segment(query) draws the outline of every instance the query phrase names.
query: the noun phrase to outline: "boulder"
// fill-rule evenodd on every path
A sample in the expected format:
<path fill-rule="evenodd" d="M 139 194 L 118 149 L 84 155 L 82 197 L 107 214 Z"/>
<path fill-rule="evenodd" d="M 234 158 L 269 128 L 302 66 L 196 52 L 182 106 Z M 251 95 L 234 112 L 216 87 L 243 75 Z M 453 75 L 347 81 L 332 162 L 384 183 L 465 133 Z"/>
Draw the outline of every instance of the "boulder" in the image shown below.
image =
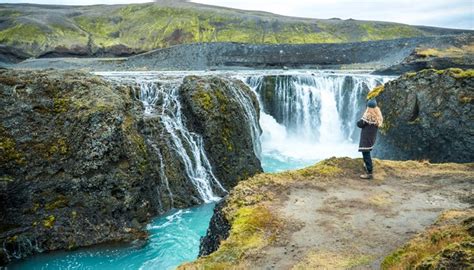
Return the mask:
<path fill-rule="evenodd" d="M 403 160 L 412 159 L 425 159 L 434 162 L 472 162 L 474 158 L 474 120 L 472 122 L 474 98 L 474 75 L 473 70 L 449 69 L 445 70 L 424 70 L 417 73 L 408 73 L 395 80 L 389 82 L 383 87 L 378 87 L 368 95 L 376 97 L 385 119 L 384 124 L 380 131 L 374 151 L 375 156 L 379 158 Z"/>
<path fill-rule="evenodd" d="M 259 106 L 255 94 L 242 82 L 238 80 L 232 80 L 214 76 L 204 77 L 189 76 L 185 78 L 180 89 L 180 95 L 182 99 L 183 111 L 190 130 L 202 135 L 205 149 L 216 176 L 227 190 L 234 187 L 239 181 L 262 171 L 260 162 L 257 156 L 259 151 L 259 138 L 261 131 L 258 124 Z"/>

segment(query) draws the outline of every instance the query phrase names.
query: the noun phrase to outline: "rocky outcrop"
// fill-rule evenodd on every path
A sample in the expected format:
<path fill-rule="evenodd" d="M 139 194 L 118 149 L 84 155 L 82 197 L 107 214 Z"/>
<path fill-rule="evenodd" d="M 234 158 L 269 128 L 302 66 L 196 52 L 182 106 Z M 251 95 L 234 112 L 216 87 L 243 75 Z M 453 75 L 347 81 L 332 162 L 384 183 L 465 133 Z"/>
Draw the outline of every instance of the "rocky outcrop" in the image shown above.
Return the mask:
<path fill-rule="evenodd" d="M 241 180 L 263 171 L 257 156 L 260 152 L 258 148 L 261 130 L 258 121 L 259 106 L 255 95 L 242 81 L 225 79 L 218 77 L 202 77 L 190 76 L 185 78 L 180 88 L 180 95 L 182 99 L 183 112 L 187 119 L 189 129 L 203 136 L 205 150 L 214 169 L 216 176 L 227 189 L 234 186 Z"/>
<path fill-rule="evenodd" d="M 5 248 L 0 250 L 1 265 L 10 260 L 43 251 L 74 248 L 112 241 L 127 241 L 146 238 L 144 226 L 152 217 L 173 207 L 185 207 L 202 202 L 196 189 L 186 176 L 184 165 L 170 143 L 170 135 L 166 133 L 158 114 L 144 117 L 142 103 L 135 97 L 138 90 L 133 86 L 122 85 L 106 81 L 100 77 L 81 72 L 25 71 L 2 71 L 0 76 L 0 198 L 2 205 L 0 212 L 0 244 Z M 239 149 L 213 158 L 217 151 L 209 151 L 208 158 L 213 162 L 225 156 L 230 163 L 242 171 L 223 172 L 224 167 L 218 163 L 212 164 L 216 175 L 223 176 L 228 174 L 226 187 L 230 188 L 239 180 L 261 170 L 250 144 L 241 144 Z M 247 140 L 245 131 L 246 123 L 231 122 L 234 126 L 225 126 L 228 130 L 227 143 L 236 146 Z M 209 114 L 205 120 L 216 130 L 222 130 L 224 122 L 214 114 Z M 213 142 L 220 150 L 221 136 L 213 138 L 216 133 L 208 133 L 204 143 Z M 236 109 L 232 114 L 237 119 L 246 120 Z M 201 103 L 191 104 L 192 100 L 186 100 L 197 112 Z M 233 100 L 229 97 L 228 108 L 236 108 Z M 225 91 L 220 93 L 225 99 L 230 93 Z M 214 92 L 209 91 L 209 98 L 214 98 Z M 248 153 L 243 157 L 235 157 L 243 152 Z M 247 160 L 253 161 L 247 168 Z"/>
<path fill-rule="evenodd" d="M 395 80 L 387 83 L 384 87 L 375 89 L 369 96 L 377 96 L 377 100 L 384 116 L 385 122 L 380 132 L 374 152 L 375 156 L 386 159 L 425 159 L 435 162 L 472 162 L 474 158 L 474 123 L 472 119 L 474 100 L 474 74 L 472 70 L 449 69 L 444 71 L 426 70 L 416 73 L 408 73 Z"/>
<path fill-rule="evenodd" d="M 201 238 L 200 243 L 199 257 L 208 255 L 212 253 L 218 249 L 222 241 L 228 238 L 230 230 L 230 225 L 223 212 L 223 208 L 225 205 L 225 200 L 220 201 L 214 209 L 213 215 L 210 221 L 209 227 L 207 231 L 205 236 Z"/>
<path fill-rule="evenodd" d="M 465 69 L 470 69 L 474 68 L 474 35 L 460 35 L 453 38 L 451 42 L 439 43 L 431 43 L 421 44 L 416 48 L 402 61 L 387 68 L 384 68 L 374 71 L 374 74 L 386 75 L 401 74 L 408 72 L 418 71 L 431 68 L 436 69 L 458 68 Z"/>

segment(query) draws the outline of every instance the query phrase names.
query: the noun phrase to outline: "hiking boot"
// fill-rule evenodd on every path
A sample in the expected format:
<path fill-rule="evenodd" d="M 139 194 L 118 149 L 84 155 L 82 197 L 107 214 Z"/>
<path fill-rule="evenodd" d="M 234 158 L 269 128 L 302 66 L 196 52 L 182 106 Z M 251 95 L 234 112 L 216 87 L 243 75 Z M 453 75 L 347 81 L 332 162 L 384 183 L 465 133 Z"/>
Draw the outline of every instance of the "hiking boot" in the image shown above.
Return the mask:
<path fill-rule="evenodd" d="M 364 174 L 360 175 L 360 178 L 363 179 L 373 179 L 373 174 L 371 173 L 366 173 L 368 174 Z"/>

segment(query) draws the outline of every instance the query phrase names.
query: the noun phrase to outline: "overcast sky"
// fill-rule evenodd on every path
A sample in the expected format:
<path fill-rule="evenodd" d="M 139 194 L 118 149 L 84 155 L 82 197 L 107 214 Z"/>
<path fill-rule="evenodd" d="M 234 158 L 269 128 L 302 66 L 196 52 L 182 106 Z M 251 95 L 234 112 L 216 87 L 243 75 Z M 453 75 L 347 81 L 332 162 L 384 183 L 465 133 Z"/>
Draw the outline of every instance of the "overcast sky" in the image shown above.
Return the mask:
<path fill-rule="evenodd" d="M 260 10 L 285 15 L 292 16 L 316 18 L 328 18 L 337 17 L 343 19 L 354 18 L 352 19 L 369 20 L 390 21 L 418 25 L 425 25 L 454 28 L 474 29 L 474 0 L 420 0 L 416 1 L 410 0 L 363 0 L 359 1 L 347 0 L 192 0 L 194 2 L 251 10 Z M 131 3 L 150 2 L 146 0 L 34 0 L 0 0 L 0 3 L 19 3 L 23 2 L 46 4 L 65 4 L 74 5 Z"/>

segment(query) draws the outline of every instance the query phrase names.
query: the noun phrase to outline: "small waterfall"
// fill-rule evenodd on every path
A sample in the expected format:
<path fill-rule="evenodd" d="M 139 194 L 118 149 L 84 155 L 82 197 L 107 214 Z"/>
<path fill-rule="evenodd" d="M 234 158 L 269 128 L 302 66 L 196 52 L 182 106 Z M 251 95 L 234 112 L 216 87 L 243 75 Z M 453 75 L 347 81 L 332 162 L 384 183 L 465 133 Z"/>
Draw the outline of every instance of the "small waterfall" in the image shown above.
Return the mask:
<path fill-rule="evenodd" d="M 168 194 L 170 207 L 173 208 L 174 206 L 174 202 L 173 195 L 169 186 L 169 183 L 168 178 L 165 172 L 165 163 L 162 156 L 161 152 L 157 145 L 151 142 L 149 144 L 154 150 L 157 154 L 160 161 L 160 172 L 161 188 L 165 189 Z M 160 210 L 160 212 L 165 212 L 161 198 L 161 196 L 157 196 L 158 201 Z M 160 190 L 159 189 L 160 187 L 156 186 L 157 192 L 157 194 L 161 194 Z"/>
<path fill-rule="evenodd" d="M 233 85 L 228 85 L 228 89 L 230 89 L 234 98 L 238 101 L 243 110 L 246 121 L 248 123 L 251 134 L 254 152 L 257 157 L 261 160 L 261 151 L 262 153 L 260 137 L 261 130 L 258 119 L 259 119 L 258 114 L 250 96 L 246 94 L 239 89 L 238 89 Z M 243 81 L 245 80 L 239 78 Z"/>
<path fill-rule="evenodd" d="M 187 179 L 191 181 L 203 201 L 206 202 L 216 201 L 220 198 L 214 194 L 212 187 L 215 186 L 222 191 L 226 192 L 212 172 L 212 168 L 206 156 L 201 136 L 188 130 L 184 123 L 178 92 L 179 84 L 175 81 L 138 81 L 140 92 L 139 96 L 145 107 L 145 115 L 150 114 L 158 114 L 167 132 L 170 136 L 173 148 L 180 158 L 184 166 Z M 158 150 L 157 155 L 162 158 Z M 164 166 L 163 160 L 161 165 Z"/>

